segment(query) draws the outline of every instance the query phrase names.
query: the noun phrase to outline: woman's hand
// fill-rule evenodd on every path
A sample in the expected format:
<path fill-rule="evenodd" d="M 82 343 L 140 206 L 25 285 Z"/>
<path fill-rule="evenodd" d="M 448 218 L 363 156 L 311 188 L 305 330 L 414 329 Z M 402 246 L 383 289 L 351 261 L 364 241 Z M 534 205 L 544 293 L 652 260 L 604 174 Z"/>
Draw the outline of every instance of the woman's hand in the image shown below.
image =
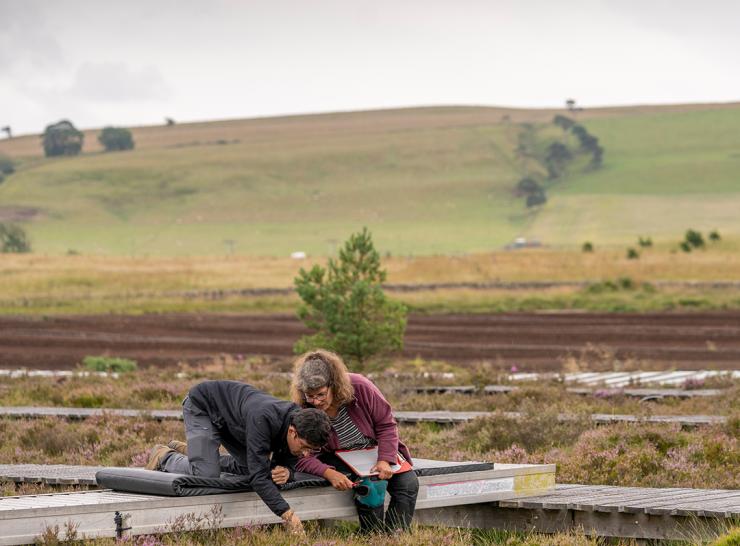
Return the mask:
<path fill-rule="evenodd" d="M 387 461 L 383 461 L 379 460 L 371 469 L 371 472 L 378 472 L 379 479 L 386 480 L 390 479 L 393 475 L 390 465 Z"/>
<path fill-rule="evenodd" d="M 344 491 L 352 489 L 354 485 L 352 481 L 343 474 L 333 469 L 329 468 L 323 474 L 324 478 L 328 480 L 334 488 L 340 491 Z"/>
<path fill-rule="evenodd" d="M 290 471 L 286 468 L 281 466 L 277 466 L 272 469 L 271 474 L 272 479 L 275 484 L 280 485 L 286 484 L 290 477 Z"/>

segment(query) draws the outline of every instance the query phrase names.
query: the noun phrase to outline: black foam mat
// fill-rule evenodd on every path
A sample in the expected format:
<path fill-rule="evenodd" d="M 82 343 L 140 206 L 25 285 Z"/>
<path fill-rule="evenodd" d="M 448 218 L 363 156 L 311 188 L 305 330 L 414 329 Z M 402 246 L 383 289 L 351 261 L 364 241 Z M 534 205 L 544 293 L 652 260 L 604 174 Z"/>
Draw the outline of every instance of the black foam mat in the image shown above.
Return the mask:
<path fill-rule="evenodd" d="M 252 491 L 245 476 L 223 473 L 218 479 L 148 470 L 140 468 L 109 467 L 96 472 L 96 480 L 99 486 L 119 491 L 162 496 L 194 496 L 235 492 Z M 418 476 L 431 476 L 435 475 L 470 472 L 493 469 L 493 464 L 476 462 L 455 462 L 414 459 L 414 470 Z M 310 474 L 295 472 L 295 480 L 279 487 L 284 490 L 308 487 L 328 486 L 326 479 Z"/>

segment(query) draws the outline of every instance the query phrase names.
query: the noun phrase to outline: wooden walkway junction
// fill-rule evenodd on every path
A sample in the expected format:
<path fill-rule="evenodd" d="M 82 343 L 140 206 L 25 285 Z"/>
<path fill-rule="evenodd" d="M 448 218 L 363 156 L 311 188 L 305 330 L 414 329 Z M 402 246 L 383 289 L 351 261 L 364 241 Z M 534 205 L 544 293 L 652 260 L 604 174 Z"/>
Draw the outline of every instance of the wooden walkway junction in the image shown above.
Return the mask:
<path fill-rule="evenodd" d="M 160 420 L 182 420 L 181 410 L 147 410 L 104 408 L 85 408 L 0 406 L 0 417 L 30 418 L 51 417 L 59 417 L 71 419 L 84 419 L 95 416 L 111 415 L 115 416 L 149 418 Z M 623 422 L 638 423 L 661 423 L 678 424 L 683 427 L 691 427 L 718 424 L 724 424 L 727 420 L 726 416 L 706 415 L 653 415 L 645 416 L 618 414 L 591 414 L 590 419 L 597 424 L 606 424 Z M 404 411 L 397 411 L 393 413 L 398 423 L 410 423 L 431 422 L 441 424 L 449 424 L 469 422 L 477 418 L 500 415 L 506 418 L 514 419 L 521 418 L 523 414 L 518 412 L 460 411 L 441 411 L 420 412 Z M 573 414 L 560 414 L 559 418 L 565 421 L 579 418 Z"/>
<path fill-rule="evenodd" d="M 88 538 L 117 536 L 116 515 L 120 524 L 117 528 L 126 527 L 131 535 L 171 531 L 176 521 L 186 526 L 204 524 L 226 527 L 241 525 L 276 523 L 281 522 L 253 492 L 180 497 L 166 497 L 99 490 L 68 493 L 0 497 L 0 545 L 32 543 L 45 529 L 57 525 L 62 529 L 70 521 L 75 524 L 79 536 Z M 450 507 L 538 495 L 553 489 L 555 485 L 555 465 L 495 465 L 494 469 L 432 476 L 421 476 L 416 513 Z M 356 517 L 351 492 L 339 492 L 329 486 L 293 489 L 282 494 L 302 520 L 321 520 Z"/>
<path fill-rule="evenodd" d="M 494 503 L 478 504 L 462 507 L 450 507 L 443 510 L 419 512 L 415 519 L 421 523 L 433 523 L 480 528 L 496 528 L 504 530 L 549 533 L 576 531 L 594 536 L 623 538 L 688 540 L 694 543 L 709 539 L 714 535 L 722 532 L 740 519 L 740 490 L 669 489 L 558 484 L 554 490 L 542 495 L 519 499 L 502 500 Z"/>
<path fill-rule="evenodd" d="M 428 488 L 454 482 L 438 481 L 442 476 L 421 478 L 425 485 L 425 501 L 420 503 L 415 517 L 418 522 L 470 527 L 491 528 L 549 533 L 582 530 L 588 534 L 628 538 L 681 539 L 696 540 L 740 518 L 740 490 L 717 490 L 674 488 L 648 488 L 563 484 L 542 487 L 550 478 L 546 467 L 540 465 L 541 474 L 533 472 L 520 479 L 519 490 L 513 497 L 502 490 L 496 499 L 490 493 L 467 495 L 464 487 L 457 488 L 457 503 L 433 504 L 430 498 L 443 498 Z M 167 519 L 190 510 L 203 515 L 226 499 L 231 516 L 220 523 L 224 526 L 240 524 L 233 519 L 239 505 L 257 506 L 250 493 L 201 497 L 167 498 L 116 492 L 106 490 L 71 493 L 0 498 L 0 523 L 19 522 L 31 512 L 48 523 L 55 518 L 62 522 L 62 512 L 76 521 L 94 519 L 102 536 L 111 536 L 116 531 L 113 519 L 116 511 L 133 514 L 129 521 L 137 533 L 151 532 L 152 521 L 159 521 L 159 528 L 166 528 Z M 0 480 L 57 484 L 95 484 L 95 471 L 101 467 L 54 465 L 0 465 Z M 301 516 L 307 519 L 348 518 L 355 514 L 347 507 L 348 501 L 337 502 L 335 496 L 340 494 L 328 488 L 314 488 L 289 492 L 298 495 L 317 495 L 316 501 L 330 502 L 326 512 Z M 452 475 L 456 482 L 471 483 L 482 480 L 480 476 Z M 520 465 L 496 465 L 499 476 L 516 468 L 527 468 Z M 0 542 L 10 544 L 33 540 L 27 533 L 16 542 Z M 256 521 L 270 522 L 269 515 L 261 512 Z M 157 516 L 143 516 L 148 506 Z M 90 507 L 98 504 L 103 506 L 99 509 Z M 89 533 L 93 524 L 86 524 Z M 539 486 L 544 492 L 536 493 Z"/>

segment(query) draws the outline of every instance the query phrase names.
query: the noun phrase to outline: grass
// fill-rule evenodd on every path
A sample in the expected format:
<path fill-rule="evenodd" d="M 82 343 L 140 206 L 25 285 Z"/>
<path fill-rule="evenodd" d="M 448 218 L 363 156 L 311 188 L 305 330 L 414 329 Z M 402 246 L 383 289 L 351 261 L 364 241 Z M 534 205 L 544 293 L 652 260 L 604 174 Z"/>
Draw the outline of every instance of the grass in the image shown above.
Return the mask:
<path fill-rule="evenodd" d="M 224 255 L 231 244 L 241 254 L 283 256 L 300 249 L 315 255 L 332 253 L 337 243 L 366 224 L 372 231 L 380 248 L 393 254 L 418 255 L 488 252 L 523 234 L 551 245 L 579 246 L 586 239 L 599 246 L 628 244 L 639 235 L 651 235 L 655 241 L 668 241 L 690 227 L 717 230 L 732 238 L 740 237 L 740 219 L 734 214 L 740 195 L 737 179 L 740 163 L 736 153 L 740 131 L 739 105 L 600 109 L 577 113 L 578 118 L 606 147 L 604 169 L 586 173 L 579 169 L 548 189 L 549 203 L 539 212 L 527 211 L 512 189 L 531 164 L 515 153 L 522 122 L 534 123 L 535 131 L 550 139 L 554 133 L 550 121 L 555 112 L 483 108 L 429 108 L 206 123 L 133 129 L 137 148 L 129 152 L 103 154 L 95 146 L 95 131 L 88 132 L 86 154 L 73 158 L 41 159 L 38 137 L 24 137 L 0 142 L 0 151 L 20 160 L 19 169 L 0 186 L 0 218 L 29 215 L 34 218 L 24 223 L 38 252 L 60 255 L 72 250 L 103 255 Z"/>
<path fill-rule="evenodd" d="M 622 252 L 598 250 L 591 254 L 572 251 L 546 249 L 452 256 L 405 257 L 391 256 L 383 259 L 390 284 L 494 283 L 536 281 L 590 282 L 592 287 L 565 286 L 536 289 L 444 289 L 388 293 L 418 312 L 471 312 L 560 310 L 638 311 L 684 309 L 740 309 L 740 299 L 736 288 L 659 287 L 661 281 L 707 281 L 740 279 L 740 257 L 732 243 L 724 241 L 692 254 L 673 253 L 664 248 L 647 249 L 640 260 L 627 260 Z M 298 299 L 290 293 L 240 294 L 241 290 L 272 288 L 290 289 L 299 268 L 325 262 L 318 257 L 301 261 L 272 257 L 146 258 L 83 256 L 4 255 L 0 265 L 0 312 L 7 314 L 193 312 L 294 312 Z M 624 289 L 617 279 L 629 279 L 630 284 Z"/>

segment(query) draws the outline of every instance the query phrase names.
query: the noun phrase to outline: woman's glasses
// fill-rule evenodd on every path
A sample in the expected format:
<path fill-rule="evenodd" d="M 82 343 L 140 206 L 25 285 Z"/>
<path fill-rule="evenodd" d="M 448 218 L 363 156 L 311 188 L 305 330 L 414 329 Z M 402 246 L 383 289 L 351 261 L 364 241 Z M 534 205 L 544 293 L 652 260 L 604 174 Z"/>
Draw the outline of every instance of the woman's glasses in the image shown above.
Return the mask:
<path fill-rule="evenodd" d="M 329 394 L 328 387 L 325 391 L 311 395 L 307 393 L 304 393 L 304 399 L 308 402 L 322 402 L 326 400 Z"/>

